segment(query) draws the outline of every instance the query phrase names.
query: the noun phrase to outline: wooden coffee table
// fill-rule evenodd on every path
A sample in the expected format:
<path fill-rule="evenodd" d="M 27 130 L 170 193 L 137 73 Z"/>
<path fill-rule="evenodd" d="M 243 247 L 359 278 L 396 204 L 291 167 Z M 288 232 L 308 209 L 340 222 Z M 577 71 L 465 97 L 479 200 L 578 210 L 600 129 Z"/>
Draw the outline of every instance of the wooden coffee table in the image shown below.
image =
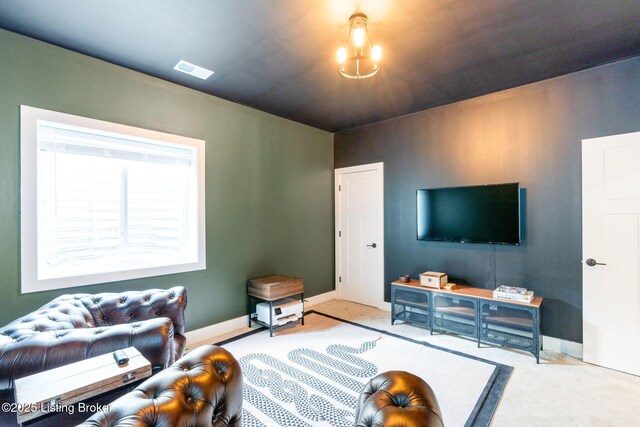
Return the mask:
<path fill-rule="evenodd" d="M 20 424 L 47 414 L 59 412 L 69 412 L 71 405 L 80 402 L 97 395 L 150 376 L 152 372 L 150 363 L 133 346 L 123 350 L 129 358 L 129 362 L 123 366 L 118 366 L 112 353 L 102 355 L 21 378 L 15 381 L 15 407 L 17 415 L 17 419 Z"/>

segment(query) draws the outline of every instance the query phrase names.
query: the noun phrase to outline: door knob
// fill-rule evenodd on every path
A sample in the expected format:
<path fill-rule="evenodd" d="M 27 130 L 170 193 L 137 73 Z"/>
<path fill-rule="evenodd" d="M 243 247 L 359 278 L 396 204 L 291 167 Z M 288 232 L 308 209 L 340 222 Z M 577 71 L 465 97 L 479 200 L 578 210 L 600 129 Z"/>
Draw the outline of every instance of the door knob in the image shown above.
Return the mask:
<path fill-rule="evenodd" d="M 366 245 L 366 246 L 370 247 L 375 248 L 377 247 L 376 243 L 372 243 L 374 244 Z"/>
<path fill-rule="evenodd" d="M 591 267 L 593 267 L 597 265 L 606 265 L 606 263 L 601 263 L 595 262 L 597 261 L 592 258 L 590 258 L 586 260 L 586 264 Z"/>

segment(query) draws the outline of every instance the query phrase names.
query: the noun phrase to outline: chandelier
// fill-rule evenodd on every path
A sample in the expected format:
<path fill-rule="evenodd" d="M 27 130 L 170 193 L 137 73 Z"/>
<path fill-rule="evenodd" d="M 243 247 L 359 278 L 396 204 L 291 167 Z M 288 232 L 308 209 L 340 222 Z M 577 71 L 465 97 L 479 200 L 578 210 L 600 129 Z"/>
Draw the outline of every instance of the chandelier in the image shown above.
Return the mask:
<path fill-rule="evenodd" d="M 367 16 L 361 12 L 356 12 L 350 16 L 349 20 L 350 24 L 350 29 L 348 38 L 345 47 L 339 48 L 337 52 L 338 70 L 341 75 L 348 78 L 357 79 L 362 79 L 374 76 L 380 69 L 380 62 L 382 54 L 382 48 L 377 45 L 371 46 L 367 30 Z"/>

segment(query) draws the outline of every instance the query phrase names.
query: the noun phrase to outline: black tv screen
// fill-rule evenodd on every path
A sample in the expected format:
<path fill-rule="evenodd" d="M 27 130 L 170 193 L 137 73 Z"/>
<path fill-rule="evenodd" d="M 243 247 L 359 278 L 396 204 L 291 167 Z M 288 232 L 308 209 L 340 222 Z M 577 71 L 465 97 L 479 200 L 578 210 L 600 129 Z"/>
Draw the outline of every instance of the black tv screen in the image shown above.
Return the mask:
<path fill-rule="evenodd" d="M 445 188 L 427 189 L 417 190 L 417 240 L 473 243 L 486 243 L 520 245 L 520 192 L 519 183 Z"/>

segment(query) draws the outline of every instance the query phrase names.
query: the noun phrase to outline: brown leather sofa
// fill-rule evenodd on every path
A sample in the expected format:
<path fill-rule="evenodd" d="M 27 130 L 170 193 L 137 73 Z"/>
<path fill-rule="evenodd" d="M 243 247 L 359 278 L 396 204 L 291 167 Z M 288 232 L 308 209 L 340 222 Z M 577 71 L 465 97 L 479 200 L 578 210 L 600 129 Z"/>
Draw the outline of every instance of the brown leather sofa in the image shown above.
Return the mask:
<path fill-rule="evenodd" d="M 187 302 L 186 289 L 180 285 L 167 290 L 155 289 L 117 293 L 83 294 L 73 294 L 59 296 L 39 309 L 0 328 L 0 390 L 12 388 L 15 379 L 49 369 L 133 346 L 155 367 L 167 367 L 182 355 L 186 340 L 184 329 L 184 312 Z"/>
<path fill-rule="evenodd" d="M 85 427 L 163 426 L 180 427 L 211 427 L 241 426 L 242 396 L 242 377 L 240 365 L 228 351 L 215 345 L 207 345 L 193 350 L 171 366 L 142 383 L 136 389 L 107 405 L 108 411 L 97 413 L 78 426 Z"/>
<path fill-rule="evenodd" d="M 362 427 L 383 426 L 388 427 L 443 427 L 442 417 L 436 397 L 431 388 L 425 381 L 413 374 L 403 371 L 389 371 L 378 375 L 369 381 L 361 393 L 356 409 L 356 427 Z"/>

